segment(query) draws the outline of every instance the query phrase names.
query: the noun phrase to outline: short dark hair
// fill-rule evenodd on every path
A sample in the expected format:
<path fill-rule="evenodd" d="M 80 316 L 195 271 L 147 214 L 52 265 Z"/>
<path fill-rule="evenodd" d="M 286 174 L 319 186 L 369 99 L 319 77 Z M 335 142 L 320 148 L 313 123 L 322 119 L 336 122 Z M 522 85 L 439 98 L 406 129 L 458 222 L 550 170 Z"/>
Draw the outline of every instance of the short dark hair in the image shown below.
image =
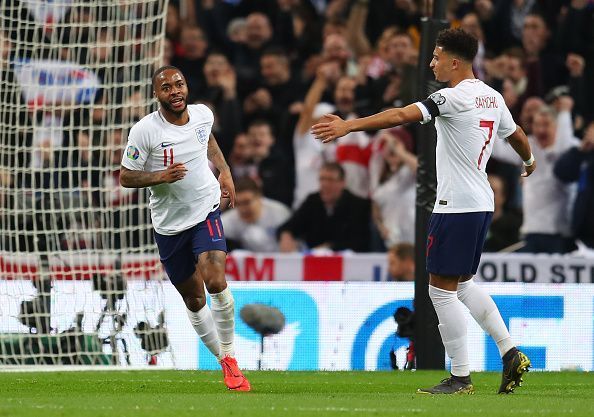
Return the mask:
<path fill-rule="evenodd" d="M 345 173 L 344 169 L 339 163 L 335 162 L 326 162 L 321 166 L 320 170 L 324 170 L 331 171 L 338 173 L 339 177 L 341 181 L 345 179 Z"/>
<path fill-rule="evenodd" d="M 267 126 L 270 130 L 272 136 L 275 136 L 275 132 L 274 127 L 271 122 L 266 119 L 261 118 L 257 118 L 249 123 L 248 127 L 247 131 L 248 130 L 253 127 Z"/>
<path fill-rule="evenodd" d="M 171 65 L 167 65 L 159 68 L 153 73 L 152 78 L 152 86 L 154 90 L 155 88 L 155 82 L 157 77 L 163 72 L 167 70 L 175 70 L 179 72 L 183 76 L 182 72 L 176 67 Z"/>
<path fill-rule="evenodd" d="M 280 58 L 289 59 L 289 57 L 285 49 L 282 48 L 277 46 L 269 46 L 262 52 L 261 56 L 274 56 Z"/>
<path fill-rule="evenodd" d="M 237 180 L 235 184 L 235 189 L 236 193 L 250 191 L 256 194 L 261 195 L 262 193 L 262 189 L 260 185 L 253 179 L 249 177 L 242 177 Z"/>
<path fill-rule="evenodd" d="M 455 29 L 446 29 L 439 32 L 436 41 L 436 46 L 441 47 L 448 53 L 456 56 L 468 62 L 472 62 L 477 54 L 478 48 L 478 42 L 476 38 L 470 34 L 459 28 Z"/>

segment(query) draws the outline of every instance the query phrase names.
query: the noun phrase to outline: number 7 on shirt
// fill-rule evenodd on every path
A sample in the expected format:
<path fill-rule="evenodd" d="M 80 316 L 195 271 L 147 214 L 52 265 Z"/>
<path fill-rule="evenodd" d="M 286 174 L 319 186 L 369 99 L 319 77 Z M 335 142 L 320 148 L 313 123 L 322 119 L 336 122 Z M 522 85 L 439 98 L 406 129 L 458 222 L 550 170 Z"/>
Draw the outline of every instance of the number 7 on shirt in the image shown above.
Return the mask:
<path fill-rule="evenodd" d="M 482 128 L 487 128 L 489 129 L 488 133 L 488 137 L 483 146 L 481 152 L 479 156 L 477 165 L 477 169 L 481 170 L 481 164 L 483 155 L 486 148 L 490 142 L 492 137 L 493 129 L 494 125 L 494 121 L 486 120 L 480 120 L 480 122 L 479 126 Z"/>

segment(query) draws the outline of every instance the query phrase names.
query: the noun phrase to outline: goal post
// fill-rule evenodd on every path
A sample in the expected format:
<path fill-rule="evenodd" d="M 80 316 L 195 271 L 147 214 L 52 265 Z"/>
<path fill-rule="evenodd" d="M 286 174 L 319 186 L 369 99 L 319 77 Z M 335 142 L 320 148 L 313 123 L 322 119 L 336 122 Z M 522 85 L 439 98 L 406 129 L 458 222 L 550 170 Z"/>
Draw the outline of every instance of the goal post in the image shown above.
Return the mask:
<path fill-rule="evenodd" d="M 162 274 L 153 242 L 145 190 L 125 189 L 119 186 L 119 167 L 128 132 L 134 123 L 154 108 L 151 85 L 151 75 L 162 62 L 167 0 L 86 1 L 82 0 L 0 0 L 0 238 L 0 364 L 90 364 L 141 365 L 149 362 L 173 365 L 164 322 Z"/>

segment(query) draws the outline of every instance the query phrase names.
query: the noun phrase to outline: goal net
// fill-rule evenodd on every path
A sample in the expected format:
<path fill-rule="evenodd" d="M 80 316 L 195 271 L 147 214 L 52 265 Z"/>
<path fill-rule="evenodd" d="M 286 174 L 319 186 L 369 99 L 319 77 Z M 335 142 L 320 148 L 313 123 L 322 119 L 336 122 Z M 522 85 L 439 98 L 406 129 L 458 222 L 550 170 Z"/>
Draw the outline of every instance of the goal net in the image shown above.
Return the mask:
<path fill-rule="evenodd" d="M 0 243 L 0 365 L 111 364 L 116 365 L 156 363 L 173 366 L 164 320 L 162 273 L 152 238 L 145 190 L 124 189 L 119 186 L 119 166 L 128 131 L 133 124 L 153 108 L 150 85 L 152 73 L 161 63 L 167 0 L 118 1 L 44 0 L 0 0 Z"/>

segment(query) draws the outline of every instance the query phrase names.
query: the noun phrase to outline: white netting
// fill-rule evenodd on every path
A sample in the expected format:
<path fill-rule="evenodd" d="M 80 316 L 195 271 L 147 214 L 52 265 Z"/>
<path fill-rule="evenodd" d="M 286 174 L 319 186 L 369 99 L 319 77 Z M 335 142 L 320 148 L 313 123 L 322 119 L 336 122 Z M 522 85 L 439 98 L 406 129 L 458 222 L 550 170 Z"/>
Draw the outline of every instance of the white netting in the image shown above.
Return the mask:
<path fill-rule="evenodd" d="M 152 110 L 151 75 L 161 62 L 167 0 L 120 1 L 40 0 L 0 0 L 0 364 L 126 363 L 147 364 L 147 351 L 158 352 L 165 348 L 166 337 L 162 320 L 163 303 L 160 266 L 156 260 L 145 191 L 124 189 L 119 186 L 119 166 L 128 130 L 140 118 Z M 166 353 L 162 362 L 171 362 L 170 354 Z"/>

